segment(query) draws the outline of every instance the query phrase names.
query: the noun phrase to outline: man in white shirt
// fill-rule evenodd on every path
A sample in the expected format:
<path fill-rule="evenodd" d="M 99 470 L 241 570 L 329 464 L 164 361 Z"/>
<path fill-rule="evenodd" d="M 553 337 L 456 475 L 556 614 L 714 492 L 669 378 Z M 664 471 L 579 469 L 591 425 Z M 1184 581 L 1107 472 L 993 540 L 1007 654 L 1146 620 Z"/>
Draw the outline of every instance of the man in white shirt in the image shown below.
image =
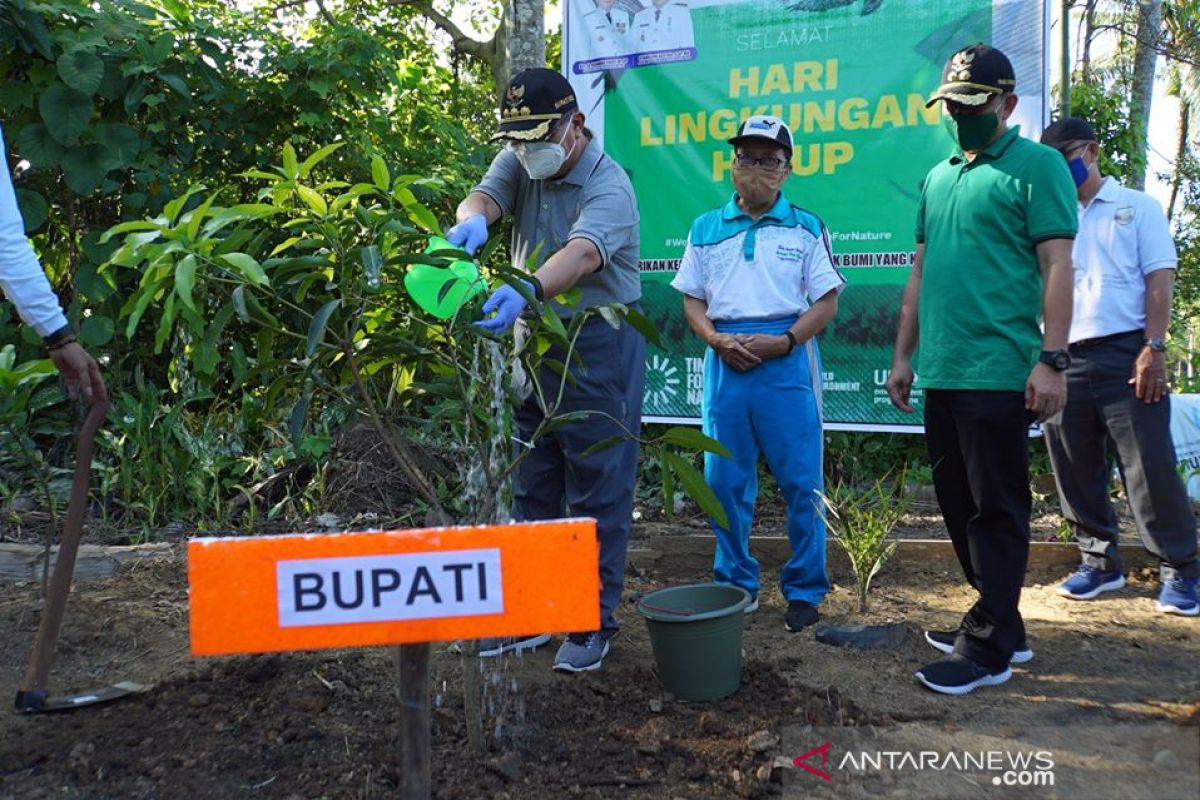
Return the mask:
<path fill-rule="evenodd" d="M 1071 365 L 1068 370 L 1068 400 L 1060 421 L 1046 424 L 1047 443 L 1064 515 L 1074 532 L 1083 560 L 1079 570 L 1059 587 L 1059 595 L 1084 601 L 1124 586 L 1123 566 L 1118 549 L 1118 524 L 1108 495 L 1111 455 L 1105 442 L 1112 440 L 1137 528 L 1145 547 L 1159 559 L 1163 584 L 1157 604 L 1158 611 L 1189 616 L 1200 614 L 1197 598 L 1197 528 L 1185 487 L 1175 468 L 1175 453 L 1172 441 L 1164 340 L 1169 323 L 1177 254 L 1167 221 L 1158 203 L 1141 191 L 1126 188 L 1099 172 L 1099 145 L 1093 127 L 1081 118 L 1065 118 L 1049 126 L 1041 141 L 1061 151 L 1079 188 L 1079 231 L 1074 243 L 1074 310 L 1070 332 Z"/>
<path fill-rule="evenodd" d="M 683 294 L 685 315 L 692 329 L 706 344 L 701 412 L 704 432 L 724 444 L 733 458 L 705 454 L 705 478 L 728 514 L 728 529 L 711 520 L 717 543 L 714 564 L 714 581 L 744 588 L 754 598 L 749 610 L 758 608 L 759 564 L 749 552 L 748 541 L 756 495 L 759 455 L 763 454 L 787 504 L 791 557 L 781 570 L 780 585 L 788 604 L 785 629 L 796 632 L 818 621 L 818 608 L 829 588 L 825 567 L 826 528 L 818 508 L 823 484 L 819 354 L 815 337 L 836 314 L 839 294 L 846 284 L 833 265 L 828 231 L 817 216 L 789 202 L 780 189 L 790 174 L 793 142 L 790 130 L 778 117 L 754 116 L 743 122 L 730 142 L 735 149 L 732 179 L 736 192 L 726 205 L 699 216 L 692 224 L 681 265 L 671 285 Z"/>
<path fill-rule="evenodd" d="M 627 40 L 631 29 L 631 18 L 628 12 L 615 6 L 615 0 L 596 0 L 594 8 L 585 14 L 584 24 L 588 32 L 590 48 L 588 58 L 596 58 L 609 57 L 627 54 L 632 50 Z M 592 0 L 583 0 L 589 4 Z"/>
<path fill-rule="evenodd" d="M 18 207 L 7 160 L 7 149 L 0 129 L 0 287 L 9 301 L 13 303 L 23 321 L 43 337 L 49 356 L 66 381 L 69 396 L 73 399 L 80 395 L 89 402 L 102 402 L 108 399 L 98 366 L 77 341 L 73 332 L 25 234 L 23 220 Z"/>
<path fill-rule="evenodd" d="M 635 52 L 645 52 L 682 49 L 694 46 L 694 36 L 689 6 L 685 3 L 668 0 L 651 0 L 652 4 L 637 13 L 633 21 L 634 33 L 632 48 Z"/>

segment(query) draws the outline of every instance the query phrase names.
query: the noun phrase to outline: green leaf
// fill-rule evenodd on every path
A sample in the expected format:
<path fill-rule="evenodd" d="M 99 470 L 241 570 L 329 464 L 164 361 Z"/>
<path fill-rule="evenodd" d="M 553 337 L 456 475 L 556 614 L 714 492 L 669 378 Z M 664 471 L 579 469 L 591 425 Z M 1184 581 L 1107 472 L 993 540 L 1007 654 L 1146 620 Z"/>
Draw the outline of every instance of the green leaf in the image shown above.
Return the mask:
<path fill-rule="evenodd" d="M 177 221 L 178 216 L 189 200 L 192 195 L 198 192 L 203 191 L 207 188 L 204 184 L 194 184 L 187 189 L 185 193 L 168 202 L 163 208 L 163 212 L 169 225 L 175 225 Z"/>
<path fill-rule="evenodd" d="M 331 316 L 340 304 L 340 298 L 329 301 L 322 306 L 314 316 L 308 330 L 305 357 L 312 357 L 321 341 L 323 340 L 328 322 Z"/>
<path fill-rule="evenodd" d="M 383 257 L 379 246 L 373 245 L 362 248 L 360 257 L 367 283 L 370 288 L 375 288 L 379 287 L 381 271 L 383 263 Z"/>
<path fill-rule="evenodd" d="M 215 192 L 199 206 L 191 211 L 186 228 L 186 234 L 189 240 L 195 240 L 199 232 L 201 224 L 217 196 Z"/>
<path fill-rule="evenodd" d="M 306 186 L 297 183 L 295 187 L 297 193 L 306 204 L 315 212 L 323 216 L 328 213 L 328 207 L 326 202 L 322 196 L 314 190 Z"/>
<path fill-rule="evenodd" d="M 248 309 L 245 294 L 245 285 L 239 285 L 234 290 L 231 297 L 237 316 L 244 322 L 248 323 L 252 320 Z"/>
<path fill-rule="evenodd" d="M 185 80 L 181 77 L 172 73 L 157 73 L 157 76 L 173 90 L 187 100 L 191 101 L 191 92 Z"/>
<path fill-rule="evenodd" d="M 117 224 L 105 231 L 99 240 L 101 244 L 106 243 L 115 236 L 124 233 L 132 231 L 160 231 L 162 227 L 158 224 L 153 222 L 142 220 L 135 220 Z"/>
<path fill-rule="evenodd" d="M 15 141 L 17 152 L 25 158 L 35 167 L 41 169 L 54 169 L 60 166 L 62 157 L 66 149 L 51 135 L 47 126 L 41 123 L 34 123 L 23 127 L 17 136 Z"/>
<path fill-rule="evenodd" d="M 673 518 L 675 510 L 674 485 L 675 485 L 674 476 L 669 466 L 665 464 L 662 455 L 662 450 L 657 450 L 662 482 L 664 508 L 664 515 L 668 521 Z"/>
<path fill-rule="evenodd" d="M 345 144 L 344 142 L 338 142 L 321 148 L 306 159 L 299 167 L 299 177 L 306 177 L 314 167 Z"/>
<path fill-rule="evenodd" d="M 291 180 L 295 180 L 299 175 L 299 167 L 296 152 L 290 143 L 285 143 L 282 151 L 283 169 L 285 176 Z"/>
<path fill-rule="evenodd" d="M 371 169 L 372 179 L 376 187 L 386 192 L 390 185 L 390 175 L 385 162 L 379 155 L 374 155 L 371 161 Z"/>
<path fill-rule="evenodd" d="M 702 511 L 712 517 L 721 528 L 728 528 L 728 516 L 723 506 L 707 484 L 699 471 L 678 454 L 663 451 L 664 467 L 669 466 L 674 473 L 686 493 L 695 501 Z"/>
<path fill-rule="evenodd" d="M 260 264 L 252 257 L 247 254 L 239 252 L 223 254 L 219 258 L 241 274 L 248 280 L 260 286 L 267 286 L 270 282 Z"/>
<path fill-rule="evenodd" d="M 430 233 L 438 233 L 440 230 L 440 226 L 435 216 L 423 205 L 417 202 L 413 202 L 405 205 L 405 209 L 410 219 L 421 228 Z"/>
<path fill-rule="evenodd" d="M 650 319 L 636 309 L 626 307 L 624 313 L 626 321 L 652 345 L 660 349 L 665 349 L 657 329 Z"/>
<path fill-rule="evenodd" d="M 58 83 L 43 92 L 39 100 L 39 112 L 49 132 L 60 144 L 68 146 L 76 144 L 80 135 L 86 128 L 93 112 L 93 102 L 87 94 Z"/>
<path fill-rule="evenodd" d="M 64 179 L 68 186 L 78 195 L 85 196 L 92 194 L 99 187 L 113 162 L 108 148 L 97 142 L 67 149 L 62 161 Z"/>
<path fill-rule="evenodd" d="M 193 294 L 197 261 L 193 254 L 189 254 L 175 265 L 175 290 L 184 304 L 193 311 L 197 310 L 194 303 Z"/>
<path fill-rule="evenodd" d="M 105 315 L 93 314 L 84 319 L 80 325 L 79 336 L 83 343 L 89 347 L 97 347 L 105 345 L 114 338 L 115 326 L 113 320 Z"/>
<path fill-rule="evenodd" d="M 96 141 L 106 146 L 110 152 L 112 158 L 118 167 L 128 166 L 134 162 L 141 148 L 142 142 L 136 131 L 128 125 L 117 123 L 101 123 L 95 127 L 95 137 Z"/>
<path fill-rule="evenodd" d="M 581 458 L 586 458 L 594 454 L 626 441 L 628 437 L 619 434 L 606 437 L 594 443 L 583 451 L 580 455 Z"/>
<path fill-rule="evenodd" d="M 667 430 L 663 436 L 664 441 L 672 445 L 693 450 L 711 452 L 732 460 L 732 455 L 719 441 L 704 434 L 696 427 L 676 426 Z"/>
<path fill-rule="evenodd" d="M 80 50 L 70 53 L 64 53 L 58 57 L 56 64 L 58 73 L 64 84 L 89 96 L 95 94 L 103 81 L 104 73 L 104 63 L 102 59 L 90 52 Z"/>
<path fill-rule="evenodd" d="M 158 288 L 157 284 L 143 288 L 137 296 L 130 312 L 125 333 L 127 339 L 132 340 L 138 326 L 139 321 L 157 292 Z"/>
<path fill-rule="evenodd" d="M 156 354 L 161 353 L 164 345 L 172 330 L 176 314 L 175 300 L 177 295 L 173 293 L 168 295 L 161 311 L 159 323 L 154 340 L 153 349 Z"/>
<path fill-rule="evenodd" d="M 26 234 L 32 233 L 44 224 L 48 215 L 48 203 L 40 193 L 30 190 L 17 188 L 15 192 L 17 201 L 24 224 L 24 230 Z"/>

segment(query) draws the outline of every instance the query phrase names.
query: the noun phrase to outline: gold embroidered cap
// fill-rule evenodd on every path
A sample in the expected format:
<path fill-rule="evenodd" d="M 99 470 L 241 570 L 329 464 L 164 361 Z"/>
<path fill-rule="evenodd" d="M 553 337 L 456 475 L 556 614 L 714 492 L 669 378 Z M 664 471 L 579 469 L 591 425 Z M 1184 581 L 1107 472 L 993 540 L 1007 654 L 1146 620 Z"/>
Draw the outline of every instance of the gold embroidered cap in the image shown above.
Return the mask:
<path fill-rule="evenodd" d="M 507 86 L 501 102 L 499 127 L 490 140 L 506 139 L 528 142 L 547 138 L 554 123 L 569 111 L 579 108 L 574 92 L 566 78 L 554 70 L 543 68 L 526 69 L 514 77 Z"/>
<path fill-rule="evenodd" d="M 944 66 L 941 85 L 927 103 L 926 108 L 943 98 L 965 105 L 975 106 L 985 104 L 993 95 L 1013 92 L 1016 86 L 1015 75 L 1011 62 L 1003 52 L 983 43 L 975 43 L 954 53 Z"/>

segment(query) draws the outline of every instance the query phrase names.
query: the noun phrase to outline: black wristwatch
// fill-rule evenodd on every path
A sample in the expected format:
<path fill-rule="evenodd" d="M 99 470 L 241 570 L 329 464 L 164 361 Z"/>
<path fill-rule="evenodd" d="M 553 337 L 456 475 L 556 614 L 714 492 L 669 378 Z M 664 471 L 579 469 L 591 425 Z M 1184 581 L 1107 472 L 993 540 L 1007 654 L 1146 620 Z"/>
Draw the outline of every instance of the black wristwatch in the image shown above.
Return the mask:
<path fill-rule="evenodd" d="M 1147 347 L 1153 351 L 1160 352 L 1164 352 L 1166 349 L 1166 344 L 1165 339 L 1158 337 L 1152 337 L 1144 339 L 1143 346 Z"/>
<path fill-rule="evenodd" d="M 1059 350 L 1042 350 L 1039 356 L 1039 362 L 1046 364 L 1055 370 L 1061 372 L 1069 368 L 1071 363 L 1071 358 L 1069 352 L 1064 349 Z"/>

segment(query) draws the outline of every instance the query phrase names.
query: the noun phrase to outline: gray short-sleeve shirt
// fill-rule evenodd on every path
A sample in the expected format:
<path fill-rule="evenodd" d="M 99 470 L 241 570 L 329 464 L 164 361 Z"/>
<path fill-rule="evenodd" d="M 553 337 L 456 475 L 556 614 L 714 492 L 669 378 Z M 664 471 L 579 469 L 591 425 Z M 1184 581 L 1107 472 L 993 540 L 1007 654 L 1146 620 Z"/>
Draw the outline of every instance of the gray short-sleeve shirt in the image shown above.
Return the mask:
<path fill-rule="evenodd" d="M 511 257 L 514 268 L 535 270 L 572 239 L 585 238 L 598 249 L 601 259 L 601 269 L 582 278 L 576 286 L 581 292 L 581 303 L 574 308 L 554 304 L 560 316 L 570 316 L 576 309 L 616 302 L 630 304 L 640 299 L 639 252 L 639 218 L 634 190 L 624 170 L 603 152 L 599 144 L 589 136 L 587 147 L 571 171 L 559 180 L 530 180 L 514 154 L 502 149 L 474 191 L 484 193 L 496 202 L 503 214 L 514 217 Z M 536 263 L 526 263 L 536 249 Z"/>

